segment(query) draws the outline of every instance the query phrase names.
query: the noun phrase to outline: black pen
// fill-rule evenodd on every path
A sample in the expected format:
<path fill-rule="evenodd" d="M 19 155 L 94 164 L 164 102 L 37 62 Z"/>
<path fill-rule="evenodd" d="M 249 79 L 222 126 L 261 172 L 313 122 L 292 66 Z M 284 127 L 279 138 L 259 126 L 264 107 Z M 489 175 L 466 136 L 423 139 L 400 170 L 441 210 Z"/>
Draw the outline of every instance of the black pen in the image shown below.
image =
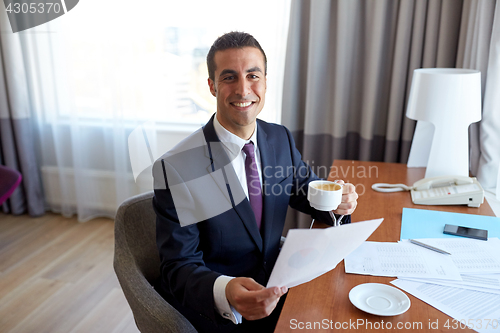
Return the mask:
<path fill-rule="evenodd" d="M 414 244 L 431 250 L 444 254 L 451 255 L 451 253 L 445 251 L 440 249 L 418 241 L 411 239 L 409 239 L 409 243 L 410 242 Z"/>

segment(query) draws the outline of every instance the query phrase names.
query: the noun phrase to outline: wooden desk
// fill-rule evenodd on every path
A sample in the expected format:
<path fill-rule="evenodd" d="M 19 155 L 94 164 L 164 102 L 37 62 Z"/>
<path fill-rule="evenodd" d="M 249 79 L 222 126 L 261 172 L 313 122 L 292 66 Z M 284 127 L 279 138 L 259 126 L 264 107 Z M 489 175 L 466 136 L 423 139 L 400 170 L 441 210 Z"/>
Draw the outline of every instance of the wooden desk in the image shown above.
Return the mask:
<path fill-rule="evenodd" d="M 408 325 L 421 322 L 421 327 L 416 326 L 412 329 L 405 331 L 434 332 L 448 332 L 457 330 L 443 328 L 444 323 L 449 319 L 452 326 L 451 318 L 424 302 L 407 293 L 411 301 L 411 306 L 408 311 L 401 315 L 389 317 L 382 317 L 369 314 L 359 310 L 350 303 L 348 296 L 349 291 L 357 285 L 368 282 L 389 284 L 395 278 L 358 275 L 345 273 L 343 260 L 335 269 L 305 284 L 290 289 L 275 332 L 301 331 L 298 323 L 304 324 L 318 322 L 322 323 L 326 319 L 329 324 L 326 326 L 345 325 L 341 329 L 337 326 L 337 331 L 383 332 L 382 323 L 391 322 L 394 332 L 398 322 Z M 404 207 L 494 216 L 493 212 L 486 201 L 478 208 L 469 208 L 465 206 L 435 206 L 413 205 L 409 192 L 385 193 L 374 192 L 370 186 L 375 183 L 401 183 L 409 185 L 420 179 L 424 178 L 424 168 L 413 168 L 409 169 L 403 164 L 338 160 L 333 163 L 329 179 L 342 179 L 356 185 L 359 196 L 357 209 L 352 216 L 352 222 L 374 219 L 383 217 L 384 221 L 368 240 L 375 241 L 398 241 L 400 236 L 402 213 Z M 352 325 L 349 329 L 344 323 L 357 322 L 357 320 L 372 324 L 373 330 L 369 326 L 360 326 L 355 330 Z M 429 319 L 433 322 L 439 319 L 439 329 L 429 330 Z M 307 331 L 317 331 L 326 332 L 330 329 L 316 329 Z M 462 331 L 474 332 L 468 328 Z"/>

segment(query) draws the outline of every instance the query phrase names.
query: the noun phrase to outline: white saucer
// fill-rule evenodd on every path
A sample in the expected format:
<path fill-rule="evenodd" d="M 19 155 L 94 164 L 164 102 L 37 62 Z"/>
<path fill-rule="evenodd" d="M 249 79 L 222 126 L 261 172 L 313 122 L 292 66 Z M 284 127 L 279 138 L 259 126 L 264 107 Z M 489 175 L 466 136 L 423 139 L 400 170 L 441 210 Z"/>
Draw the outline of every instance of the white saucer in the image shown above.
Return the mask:
<path fill-rule="evenodd" d="M 368 313 L 381 316 L 392 316 L 401 314 L 407 311 L 411 307 L 410 299 L 403 292 L 396 288 L 388 285 L 376 283 L 365 283 L 352 288 L 349 294 L 349 298 L 352 304 L 359 309 Z"/>

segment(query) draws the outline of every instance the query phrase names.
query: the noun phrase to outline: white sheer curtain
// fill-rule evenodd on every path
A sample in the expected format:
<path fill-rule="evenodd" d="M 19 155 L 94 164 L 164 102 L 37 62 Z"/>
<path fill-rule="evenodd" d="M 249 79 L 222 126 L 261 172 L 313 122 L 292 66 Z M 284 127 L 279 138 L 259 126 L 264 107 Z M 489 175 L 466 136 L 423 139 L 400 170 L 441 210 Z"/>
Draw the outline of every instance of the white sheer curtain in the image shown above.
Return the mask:
<path fill-rule="evenodd" d="M 165 151 L 207 121 L 214 110 L 214 102 L 208 91 L 205 59 L 208 49 L 217 36 L 233 30 L 247 31 L 258 39 L 268 56 L 268 85 L 266 105 L 262 118 L 273 122 L 280 118 L 284 56 L 289 16 L 289 0 L 267 2 L 262 0 L 253 1 L 251 7 L 244 1 L 172 1 L 150 0 L 138 2 L 118 0 L 81 0 L 75 8 L 60 18 L 38 27 L 17 34 L 22 46 L 20 61 L 26 69 L 28 81 L 28 105 L 36 120 L 43 184 L 49 209 L 67 216 L 77 213 L 80 222 L 99 216 L 113 217 L 117 206 L 128 197 L 153 188 L 147 170 L 134 182 L 128 152 L 127 139 L 131 132 L 146 121 L 154 121 L 159 152 Z"/>
<path fill-rule="evenodd" d="M 477 177 L 486 192 L 487 200 L 494 210 L 497 216 L 500 216 L 500 170 L 500 97 L 498 93 L 500 89 L 500 1 L 469 0 L 464 2 L 459 47 L 457 57 L 457 67 L 476 69 L 481 71 L 483 99 L 482 120 L 470 126 L 470 165 L 471 173 Z"/>
<path fill-rule="evenodd" d="M 493 196 L 487 196 L 497 215 L 500 216 L 500 113 L 500 15 L 500 2 L 497 1 L 494 11 L 494 18 L 491 39 L 489 43 L 489 54 L 483 102 L 483 116 L 480 125 L 480 149 L 479 164 L 477 176 L 483 187 L 492 194 L 496 193 L 497 202 L 493 202 Z"/>

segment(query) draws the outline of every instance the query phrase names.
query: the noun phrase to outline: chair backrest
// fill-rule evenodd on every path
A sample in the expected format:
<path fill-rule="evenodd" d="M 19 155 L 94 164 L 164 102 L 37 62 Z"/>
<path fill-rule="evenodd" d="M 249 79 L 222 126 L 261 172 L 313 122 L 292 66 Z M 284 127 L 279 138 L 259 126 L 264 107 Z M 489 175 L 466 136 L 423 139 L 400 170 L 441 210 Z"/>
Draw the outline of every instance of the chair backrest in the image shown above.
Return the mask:
<path fill-rule="evenodd" d="M 120 206 L 115 217 L 115 247 L 114 268 L 121 286 L 134 315 L 137 326 L 141 332 L 197 332 L 190 322 L 160 296 L 152 286 L 160 274 L 160 262 L 158 250 L 156 246 L 156 217 L 152 204 L 153 191 L 127 199 Z"/>
<path fill-rule="evenodd" d="M 120 242 L 129 251 L 137 266 L 148 281 L 153 284 L 160 274 L 160 262 L 158 250 L 156 244 L 156 229 L 155 231 L 156 216 L 152 204 L 153 191 L 147 193 L 141 194 L 128 199 L 121 204 L 117 212 L 115 220 L 115 236 L 122 235 L 122 239 L 117 239 L 116 242 Z"/>

